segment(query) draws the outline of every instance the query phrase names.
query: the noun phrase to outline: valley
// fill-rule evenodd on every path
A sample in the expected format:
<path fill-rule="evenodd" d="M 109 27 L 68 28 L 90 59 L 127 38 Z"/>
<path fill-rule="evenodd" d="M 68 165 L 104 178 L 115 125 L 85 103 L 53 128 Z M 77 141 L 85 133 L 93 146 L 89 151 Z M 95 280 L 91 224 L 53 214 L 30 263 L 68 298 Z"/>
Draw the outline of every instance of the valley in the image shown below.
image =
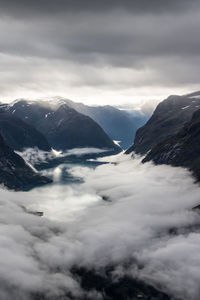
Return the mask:
<path fill-rule="evenodd" d="M 63 118 L 73 124 L 79 114 L 74 118 L 75 111 L 65 107 L 51 108 L 51 116 L 52 128 L 44 119 L 48 119 L 50 107 L 44 104 L 17 102 L 13 105 L 2 105 L 0 116 L 0 131 L 3 137 L 0 144 L 1 156 L 1 183 L 5 185 L 0 190 L 1 242 L 3 249 L 0 261 L 3 271 L 0 270 L 0 295 L 7 299 L 54 300 L 62 299 L 77 300 L 125 300 L 129 299 L 160 300 L 198 300 L 199 290 L 198 280 L 200 235 L 199 196 L 199 184 L 194 182 L 199 181 L 199 118 L 198 99 L 200 93 L 190 96 L 170 97 L 159 104 L 149 121 L 137 131 L 134 145 L 125 152 L 97 125 L 92 121 L 93 130 L 97 130 L 94 136 L 98 141 L 91 138 L 90 131 L 86 130 L 89 136 L 80 143 L 79 132 L 75 132 L 77 144 L 67 144 L 68 139 L 64 140 L 61 146 L 62 134 L 59 141 L 50 138 L 46 130 L 40 128 L 50 128 L 49 133 L 56 125 L 60 131 L 60 122 Z M 6 277 L 4 271 L 9 269 L 18 270 L 11 273 L 10 278 Z M 78 129 L 79 118 L 75 126 Z M 21 139 L 15 137 L 19 135 Z"/>

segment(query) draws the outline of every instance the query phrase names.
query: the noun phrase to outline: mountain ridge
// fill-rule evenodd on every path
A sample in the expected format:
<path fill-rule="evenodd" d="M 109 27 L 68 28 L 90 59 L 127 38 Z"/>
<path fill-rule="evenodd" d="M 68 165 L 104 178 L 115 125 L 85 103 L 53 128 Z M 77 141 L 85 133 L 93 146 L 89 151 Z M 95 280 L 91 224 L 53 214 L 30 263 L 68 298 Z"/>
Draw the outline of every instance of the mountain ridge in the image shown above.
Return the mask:
<path fill-rule="evenodd" d="M 191 119 L 194 112 L 200 108 L 200 92 L 196 92 L 194 97 L 194 93 L 187 96 L 182 96 L 172 95 L 163 101 L 159 103 L 154 112 L 152 116 L 144 126 L 138 129 L 133 145 L 128 149 L 127 148 L 126 155 L 134 151 L 136 153 L 142 155 L 146 154 L 146 153 L 159 143 L 177 133 L 183 126 L 187 122 Z"/>
<path fill-rule="evenodd" d="M 152 161 L 156 164 L 168 164 L 174 166 L 179 166 L 188 168 L 194 175 L 199 182 L 200 180 L 200 109 L 194 113 L 191 120 L 187 123 L 184 126 L 177 134 L 165 140 L 154 147 L 150 151 L 143 160 L 142 162 Z"/>
<path fill-rule="evenodd" d="M 137 129 L 145 123 L 149 116 L 148 114 L 144 114 L 142 111 L 136 110 L 122 110 L 110 105 L 98 106 L 91 106 L 87 105 L 67 99 L 60 99 L 60 102 L 67 103 L 67 105 L 73 108 L 79 112 L 87 115 L 97 122 L 112 139 L 119 141 L 120 146 L 124 149 L 130 146 L 134 138 Z"/>
<path fill-rule="evenodd" d="M 81 147 L 91 147 L 111 149 L 116 152 L 120 152 L 121 150 L 95 121 L 88 116 L 80 113 L 63 103 L 56 106 L 56 102 L 53 106 L 48 101 L 40 103 L 31 101 L 20 100 L 10 104 L 6 104 L 2 106 L 5 111 L 20 118 L 25 122 L 33 126 L 44 135 L 51 146 L 52 147 L 57 150 L 63 150 Z"/>

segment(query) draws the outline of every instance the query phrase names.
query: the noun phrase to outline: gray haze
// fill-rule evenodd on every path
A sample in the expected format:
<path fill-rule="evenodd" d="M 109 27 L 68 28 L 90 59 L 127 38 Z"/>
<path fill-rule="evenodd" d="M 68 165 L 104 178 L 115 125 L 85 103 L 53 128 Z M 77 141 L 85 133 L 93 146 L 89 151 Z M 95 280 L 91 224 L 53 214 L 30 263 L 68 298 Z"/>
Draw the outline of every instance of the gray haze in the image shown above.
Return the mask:
<path fill-rule="evenodd" d="M 200 17 L 200 2 L 196 0 L 188 1 L 184 0 L 162 1 L 156 0 L 94 1 L 90 0 L 82 1 L 63 0 L 19 1 L 0 1 L 0 63 L 1 67 L 0 88 L 1 92 L 0 96 L 2 101 L 19 97 L 31 97 L 61 95 L 76 100 L 99 104 L 111 103 L 135 103 L 140 100 L 153 99 L 161 99 L 171 93 L 179 93 L 190 92 L 199 88 L 200 43 L 199 39 Z"/>

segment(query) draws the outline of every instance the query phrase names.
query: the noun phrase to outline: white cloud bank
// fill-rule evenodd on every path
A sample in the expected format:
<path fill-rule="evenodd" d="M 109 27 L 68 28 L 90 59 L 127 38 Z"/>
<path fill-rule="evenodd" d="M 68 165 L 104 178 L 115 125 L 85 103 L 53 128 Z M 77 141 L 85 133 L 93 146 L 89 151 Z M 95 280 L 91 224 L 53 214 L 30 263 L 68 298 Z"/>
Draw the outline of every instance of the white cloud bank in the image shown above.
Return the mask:
<path fill-rule="evenodd" d="M 103 149 L 91 147 L 75 148 L 64 151 L 57 151 L 53 149 L 50 152 L 46 151 L 40 150 L 36 147 L 34 148 L 28 148 L 26 149 L 22 152 L 16 152 L 21 156 L 22 156 L 26 162 L 32 165 L 43 163 L 47 163 L 50 161 L 60 157 L 76 156 L 79 157 L 86 155 L 96 154 L 105 153 L 113 149 Z"/>
<path fill-rule="evenodd" d="M 116 271 L 118 275 L 126 273 L 136 276 L 152 284 L 163 288 L 174 296 L 184 299 L 199 300 L 200 256 L 200 235 L 197 229 L 192 232 L 186 228 L 199 224 L 200 216 L 190 208 L 200 204 L 199 191 L 199 186 L 193 184 L 193 179 L 186 170 L 167 166 L 154 166 L 149 163 L 142 165 L 138 159 L 133 160 L 128 156 L 119 155 L 111 159 L 114 164 L 101 165 L 95 169 L 84 167 L 75 167 L 71 169 L 71 174 L 83 178 L 85 182 L 80 185 L 61 185 L 57 184 L 24 193 L 16 193 L 2 190 L 0 200 L 0 242 L 1 246 L 0 265 L 0 299 L 28 299 L 32 292 L 45 293 L 50 300 L 51 296 L 60 297 L 69 290 L 77 300 L 82 291 L 70 272 L 71 267 L 75 265 L 98 269 L 108 265 L 116 265 Z M 44 211 L 45 217 L 41 218 L 25 213 L 19 205 L 22 205 Z M 177 234 L 168 234 L 171 228 L 177 228 Z M 123 263 L 128 261 L 129 268 L 124 268 Z M 110 201 L 102 201 L 103 196 Z"/>

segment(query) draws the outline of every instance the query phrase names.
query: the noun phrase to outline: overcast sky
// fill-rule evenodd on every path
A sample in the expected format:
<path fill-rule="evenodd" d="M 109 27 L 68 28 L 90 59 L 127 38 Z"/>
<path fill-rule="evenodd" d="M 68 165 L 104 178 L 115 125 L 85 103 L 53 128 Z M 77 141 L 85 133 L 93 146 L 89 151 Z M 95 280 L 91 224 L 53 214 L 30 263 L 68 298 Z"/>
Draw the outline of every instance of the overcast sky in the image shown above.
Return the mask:
<path fill-rule="evenodd" d="M 199 89 L 200 67 L 200 41 L 199 37 L 200 21 L 200 0 L 194 0 L 109 0 L 105 1 L 95 0 L 0 0 L 0 100 L 5 101 L 20 97 L 31 98 L 60 95 L 76 101 L 99 104 L 134 104 L 141 100 L 163 99 L 170 94 L 191 92 Z"/>

